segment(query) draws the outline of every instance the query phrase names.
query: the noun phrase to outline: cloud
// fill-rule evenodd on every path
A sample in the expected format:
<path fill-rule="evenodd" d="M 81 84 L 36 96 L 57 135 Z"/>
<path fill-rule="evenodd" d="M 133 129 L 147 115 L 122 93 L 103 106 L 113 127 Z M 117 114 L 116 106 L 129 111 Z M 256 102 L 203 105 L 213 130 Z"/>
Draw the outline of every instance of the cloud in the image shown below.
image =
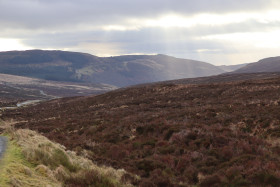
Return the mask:
<path fill-rule="evenodd" d="M 121 43 L 105 43 L 87 42 L 81 42 L 83 43 L 79 43 L 77 46 L 67 49 L 67 48 L 63 50 L 70 50 L 80 52 L 85 52 L 93 54 L 97 56 L 116 56 L 120 54 L 124 54 L 126 52 L 122 50 Z"/>
<path fill-rule="evenodd" d="M 266 10 L 272 6 L 276 9 L 280 6 L 277 0 L 234 0 L 225 1 L 223 0 L 213 0 L 210 2 L 207 0 L 194 0 L 190 1 L 180 0 L 155 0 L 151 1 L 145 0 L 137 0 L 133 1 L 129 0 L 76 0 L 22 0 L 20 1 L 0 0 L 0 21 L 1 25 L 9 26 L 15 28 L 19 27 L 36 29 L 45 28 L 62 28 L 66 26 L 99 24 L 108 24 L 124 22 L 128 19 L 133 18 L 152 18 L 171 13 L 188 16 L 201 13 L 213 13 L 217 14 L 231 12 L 242 12 Z"/>
<path fill-rule="evenodd" d="M 277 54 L 278 45 L 272 45 L 277 34 L 265 37 L 267 33 L 280 33 L 280 2 L 276 0 L 211 0 L 155 0 L 151 1 L 145 0 L 73 0 L 24 0 L 18 1 L 0 0 L 0 38 L 12 41 L 10 46 L 14 46 L 14 49 L 27 49 L 31 48 L 50 49 L 59 49 L 86 52 L 102 56 L 141 53 L 147 54 L 156 53 L 162 53 L 180 57 L 189 58 L 216 63 L 233 63 L 244 62 L 246 53 L 248 61 L 259 58 L 261 54 L 273 56 Z M 263 53 L 259 54 L 262 47 Z M 268 47 L 269 51 L 263 48 Z"/>
<path fill-rule="evenodd" d="M 19 40 L 14 39 L 0 38 L 0 51 L 7 51 L 14 50 L 14 48 L 17 48 L 19 50 L 24 50 L 28 49 L 28 47 L 23 45 L 23 44 L 18 41 Z"/>

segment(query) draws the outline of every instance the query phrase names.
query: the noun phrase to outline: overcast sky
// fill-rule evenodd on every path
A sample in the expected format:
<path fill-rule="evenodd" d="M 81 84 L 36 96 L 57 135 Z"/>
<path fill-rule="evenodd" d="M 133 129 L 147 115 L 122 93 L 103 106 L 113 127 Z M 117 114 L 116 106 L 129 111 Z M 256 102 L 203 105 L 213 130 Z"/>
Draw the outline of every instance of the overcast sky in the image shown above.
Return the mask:
<path fill-rule="evenodd" d="M 0 51 L 34 49 L 54 49 L 84 52 L 99 56 L 112 56 L 126 54 L 166 54 L 172 56 L 209 62 L 216 65 L 228 64 L 226 65 L 253 62 L 265 57 L 280 56 L 280 0 L 274 0 L 146 0 L 0 0 Z"/>

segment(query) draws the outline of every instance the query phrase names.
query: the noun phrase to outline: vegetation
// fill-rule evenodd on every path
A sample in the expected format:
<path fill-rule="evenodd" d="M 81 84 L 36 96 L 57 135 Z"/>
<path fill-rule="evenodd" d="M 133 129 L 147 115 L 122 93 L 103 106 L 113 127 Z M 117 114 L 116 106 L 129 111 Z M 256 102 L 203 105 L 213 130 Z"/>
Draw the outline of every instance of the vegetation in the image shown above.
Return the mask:
<path fill-rule="evenodd" d="M 64 97 L 88 95 L 104 93 L 105 92 L 117 88 L 109 85 L 99 84 L 78 83 L 66 82 L 62 82 L 48 81 L 40 79 L 31 78 L 4 74 L 0 74 L 0 107 L 8 107 L 15 106 L 19 102 L 29 100 L 47 100 L 59 97 Z"/>
<path fill-rule="evenodd" d="M 0 186 L 69 186 L 127 186 L 131 186 L 128 181 L 122 180 L 122 175 L 130 175 L 123 170 L 117 170 L 107 167 L 99 167 L 93 164 L 90 160 L 77 156 L 74 152 L 66 151 L 64 147 L 51 141 L 31 130 L 16 130 L 12 129 L 5 132 L 11 140 L 8 146 L 7 151 L 1 164 L 1 181 Z"/>
<path fill-rule="evenodd" d="M 72 82 L 81 83 L 92 83 L 99 84 L 98 88 L 101 87 L 102 91 L 108 91 L 105 86 L 102 90 L 102 84 L 113 85 L 119 87 L 121 87 L 143 83 L 190 77 L 207 76 L 223 73 L 224 71 L 218 67 L 204 62 L 184 59 L 180 59 L 164 55 L 128 55 L 112 57 L 99 57 L 88 54 L 75 52 L 59 51 L 28 50 L 24 51 L 0 52 L 0 73 L 30 77 L 54 81 Z M 173 64 L 172 68 L 169 64 Z"/>
<path fill-rule="evenodd" d="M 0 186 L 4 187 L 7 186 L 21 187 L 22 186 L 35 186 L 39 187 L 44 186 L 53 186 L 55 187 L 62 186 L 61 183 L 54 178 L 50 176 L 44 174 L 40 168 L 33 164 L 28 161 L 24 156 L 21 149 L 16 143 L 16 141 L 9 141 L 7 148 L 7 149 L 3 158 L 0 162 Z"/>
<path fill-rule="evenodd" d="M 139 186 L 188 186 L 192 185 L 203 186 L 277 186 L 280 181 L 280 143 L 279 138 L 280 112 L 280 76 L 268 79 L 264 77 L 253 80 L 223 82 L 223 76 L 215 82 L 205 84 L 184 84 L 184 80 L 148 85 L 144 85 L 115 91 L 98 96 L 60 99 L 54 100 L 31 107 L 10 111 L 3 113 L 2 118 L 6 120 L 12 118 L 18 121 L 14 128 L 29 128 L 39 132 L 53 140 L 99 164 L 105 164 L 117 168 L 122 168 L 141 177 L 139 182 L 128 176 L 122 177 Z M 66 162 L 63 167 L 74 172 L 77 168 L 74 162 Z M 72 177 L 77 181 L 85 181 L 83 177 Z M 56 162 L 48 167 L 56 167 Z M 93 174 L 88 172 L 87 177 Z M 229 81 L 230 75 L 226 75 Z"/>

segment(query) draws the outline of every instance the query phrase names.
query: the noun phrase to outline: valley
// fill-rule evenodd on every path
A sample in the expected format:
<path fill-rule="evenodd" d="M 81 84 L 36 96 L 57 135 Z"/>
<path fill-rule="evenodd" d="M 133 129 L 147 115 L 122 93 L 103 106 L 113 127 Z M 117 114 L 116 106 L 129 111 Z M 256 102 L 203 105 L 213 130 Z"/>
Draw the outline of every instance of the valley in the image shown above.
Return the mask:
<path fill-rule="evenodd" d="M 0 187 L 280 187 L 280 0 L 274 0 L 213 0 L 152 0 L 84 0 L 80 1 L 70 0 L 0 0 Z"/>
<path fill-rule="evenodd" d="M 61 97 L 79 96 L 88 95 L 94 95 L 106 92 L 118 88 L 110 85 L 100 84 L 80 83 L 66 82 L 50 81 L 39 79 L 19 76 L 4 74 L 0 74 L 0 107 L 14 107 L 18 102 L 22 102 L 28 100 L 41 100 L 43 101 Z"/>
<path fill-rule="evenodd" d="M 264 185 L 277 186 L 280 182 L 280 152 L 279 130 L 280 120 L 279 115 L 280 99 L 280 72 L 277 68 L 279 58 L 267 58 L 255 63 L 232 66 L 223 66 L 224 70 L 206 63 L 160 55 L 136 55 L 102 58 L 86 54 L 69 52 L 32 50 L 21 52 L 7 52 L 0 54 L 1 72 L 6 73 L 11 70 L 13 74 L 0 74 L 0 131 L 10 140 L 17 136 L 17 142 L 7 141 L 7 155 L 14 159 L 18 159 L 17 155 L 28 147 L 24 142 L 33 137 L 39 137 L 34 149 L 35 158 L 24 153 L 18 161 L 19 165 L 9 165 L 14 162 L 4 157 L 5 167 L 23 167 L 29 172 L 34 172 L 35 179 L 45 184 L 80 186 L 97 184 L 111 186 L 138 186 L 142 187 L 153 186 L 240 186 Z M 64 174 L 57 173 L 60 167 L 54 159 L 52 164 L 44 159 L 58 156 L 55 150 L 50 153 L 43 148 L 44 142 L 52 147 L 58 147 L 63 158 L 61 162 Z M 84 162 L 78 162 L 79 170 L 73 170 L 72 165 L 77 160 L 86 159 L 92 169 L 84 168 Z M 38 171 L 42 164 L 47 168 L 49 175 L 43 177 Z M 55 74 L 62 77 L 48 78 L 53 67 L 57 70 Z M 31 184 L 32 178 L 26 176 L 24 183 Z M 24 172 L 14 174 L 19 178 L 23 178 Z M 6 183 L 11 174 L 4 172 Z M 190 75 L 188 70 L 183 74 L 186 69 L 196 73 Z M 94 179 L 93 174 L 102 177 Z M 72 157 L 72 152 L 80 157 Z M 9 183 L 17 184 L 17 180 Z M 112 174 L 105 174 L 108 170 Z M 35 163 L 36 167 L 30 166 Z M 272 72 L 270 66 L 274 67 Z"/>

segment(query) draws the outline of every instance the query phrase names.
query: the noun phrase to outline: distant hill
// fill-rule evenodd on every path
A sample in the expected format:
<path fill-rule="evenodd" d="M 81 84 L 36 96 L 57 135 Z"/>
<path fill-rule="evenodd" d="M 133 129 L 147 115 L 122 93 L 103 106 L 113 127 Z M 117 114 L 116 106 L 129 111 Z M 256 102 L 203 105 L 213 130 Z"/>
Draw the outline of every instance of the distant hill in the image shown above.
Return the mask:
<path fill-rule="evenodd" d="M 250 73 L 267 72 L 280 72 L 280 57 L 269 57 L 271 58 L 266 58 L 254 63 L 249 64 L 233 72 L 234 73 Z"/>
<path fill-rule="evenodd" d="M 227 72 L 231 72 L 241 68 L 249 64 L 250 63 L 246 63 L 244 64 L 230 65 L 224 65 L 218 66 L 219 68 Z"/>
<path fill-rule="evenodd" d="M 164 55 L 131 55 L 112 57 L 99 57 L 88 54 L 75 52 L 57 51 L 29 50 L 27 51 L 20 51 L 0 52 L 0 73 L 24 76 L 48 80 L 72 82 L 100 83 L 113 85 L 119 87 L 143 83 L 177 79 L 207 76 L 219 74 L 225 71 L 208 63 L 197 61 L 177 58 Z"/>

